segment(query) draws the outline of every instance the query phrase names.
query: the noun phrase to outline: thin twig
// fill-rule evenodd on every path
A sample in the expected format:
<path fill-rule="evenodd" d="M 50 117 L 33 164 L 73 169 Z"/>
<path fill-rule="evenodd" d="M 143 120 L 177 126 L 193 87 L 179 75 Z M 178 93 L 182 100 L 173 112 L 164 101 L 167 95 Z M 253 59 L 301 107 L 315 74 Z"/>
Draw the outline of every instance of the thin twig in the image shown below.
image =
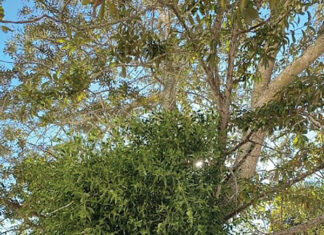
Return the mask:
<path fill-rule="evenodd" d="M 67 6 L 71 1 L 72 0 L 66 0 L 66 1 L 63 6 L 61 12 L 60 17 L 62 20 L 64 12 Z"/>
<path fill-rule="evenodd" d="M 244 136 L 242 141 L 234 147 L 232 149 L 228 150 L 226 154 L 228 155 L 234 152 L 238 149 L 243 145 L 248 142 L 250 142 L 250 138 L 253 133 L 250 129 L 249 129 L 247 134 Z"/>
<path fill-rule="evenodd" d="M 42 20 L 44 18 L 48 18 L 52 20 L 57 22 L 58 21 L 54 18 L 46 14 L 43 14 L 42 16 L 34 18 L 27 20 L 18 21 L 4 20 L 0 20 L 0 23 L 13 24 L 23 24 L 32 23 Z"/>
<path fill-rule="evenodd" d="M 308 229 L 320 224 L 324 223 L 324 213 L 319 216 L 313 219 L 309 220 L 306 222 L 305 223 L 294 226 L 282 231 L 271 233 L 271 235 L 280 235 L 295 234 L 307 231 Z"/>
<path fill-rule="evenodd" d="M 268 196 L 275 193 L 279 192 L 283 190 L 283 191 L 295 184 L 303 180 L 307 177 L 323 169 L 324 169 L 324 162 L 311 170 L 304 173 L 287 182 L 284 184 L 279 184 L 266 191 L 260 192 L 258 196 L 257 196 L 250 201 L 242 205 L 241 206 L 230 213 L 224 216 L 224 221 L 226 221 L 241 212 L 245 210 L 252 205 L 257 201 L 263 199 Z"/>
<path fill-rule="evenodd" d="M 73 201 L 69 203 L 68 204 L 57 209 L 51 212 L 46 214 L 46 216 L 51 216 L 57 212 L 70 206 L 74 203 Z"/>

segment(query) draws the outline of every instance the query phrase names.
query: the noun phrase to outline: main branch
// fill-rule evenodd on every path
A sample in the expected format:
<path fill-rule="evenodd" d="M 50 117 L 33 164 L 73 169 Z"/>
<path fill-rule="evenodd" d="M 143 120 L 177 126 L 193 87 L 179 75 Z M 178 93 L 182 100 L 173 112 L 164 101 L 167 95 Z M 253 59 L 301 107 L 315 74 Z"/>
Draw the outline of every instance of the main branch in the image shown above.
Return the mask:
<path fill-rule="evenodd" d="M 277 93 L 294 81 L 295 77 L 296 76 L 311 65 L 312 63 L 324 53 L 324 33 L 322 33 L 317 39 L 314 44 L 309 47 L 304 53 L 304 54 L 297 59 L 288 66 L 273 82 L 271 82 L 264 94 L 258 101 L 256 104 L 256 107 L 260 107 L 275 99 Z"/>

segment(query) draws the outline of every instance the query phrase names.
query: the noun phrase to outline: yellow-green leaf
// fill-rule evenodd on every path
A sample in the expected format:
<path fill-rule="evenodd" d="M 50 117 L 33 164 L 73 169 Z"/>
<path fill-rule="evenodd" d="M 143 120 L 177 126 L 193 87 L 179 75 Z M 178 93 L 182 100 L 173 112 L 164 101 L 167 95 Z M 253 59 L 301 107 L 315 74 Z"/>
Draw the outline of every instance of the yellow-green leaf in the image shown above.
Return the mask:
<path fill-rule="evenodd" d="M 298 134 L 293 141 L 293 145 L 297 146 L 296 145 L 298 144 L 300 137 Z"/>
<path fill-rule="evenodd" d="M 59 43 L 64 43 L 65 41 L 66 40 L 62 38 L 58 38 L 56 41 Z"/>
<path fill-rule="evenodd" d="M 113 18 L 117 18 L 118 16 L 118 9 L 114 1 L 108 1 L 107 4 L 109 13 Z"/>

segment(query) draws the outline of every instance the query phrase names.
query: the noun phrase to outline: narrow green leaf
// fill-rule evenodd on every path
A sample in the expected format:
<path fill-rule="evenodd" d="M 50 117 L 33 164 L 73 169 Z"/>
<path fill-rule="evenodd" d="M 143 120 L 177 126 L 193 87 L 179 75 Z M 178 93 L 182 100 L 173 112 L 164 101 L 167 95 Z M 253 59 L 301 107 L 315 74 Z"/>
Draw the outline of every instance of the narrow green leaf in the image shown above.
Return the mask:
<path fill-rule="evenodd" d="M 293 141 L 293 144 L 296 145 L 297 145 L 298 141 L 299 137 L 298 139 L 299 136 L 297 135 Z"/>
<path fill-rule="evenodd" d="M 117 18 L 118 16 L 118 9 L 114 1 L 108 1 L 107 4 L 109 13 L 113 18 Z"/>
<path fill-rule="evenodd" d="M 105 7 L 105 0 L 103 0 L 100 8 L 99 14 L 99 18 L 102 19 L 104 17 Z"/>
<path fill-rule="evenodd" d="M 91 0 L 81 0 L 82 5 L 86 5 L 91 4 Z"/>
<path fill-rule="evenodd" d="M 240 2 L 239 9 L 242 14 L 244 12 L 248 2 L 247 0 L 240 0 Z"/>
<path fill-rule="evenodd" d="M 0 20 L 2 20 L 4 16 L 4 10 L 2 6 L 0 6 Z"/>
<path fill-rule="evenodd" d="M 247 24 L 250 25 L 252 24 L 253 20 L 256 20 L 254 19 L 258 18 L 258 11 L 252 7 L 248 7 L 250 8 L 247 8 L 244 15 L 246 17 L 244 17 Z"/>
<path fill-rule="evenodd" d="M 122 66 L 121 75 L 122 77 L 126 77 L 126 67 L 124 66 Z"/>
<path fill-rule="evenodd" d="M 63 38 L 59 38 L 55 41 L 59 43 L 64 43 L 65 41 L 65 39 Z"/>
<path fill-rule="evenodd" d="M 225 9 L 226 6 L 225 1 L 226 0 L 220 0 L 220 5 L 222 9 Z"/>
<path fill-rule="evenodd" d="M 269 0 L 269 5 L 271 13 L 274 14 L 275 13 L 277 8 L 278 2 L 277 0 Z"/>
<path fill-rule="evenodd" d="M 72 40 L 72 36 L 71 29 L 72 28 L 68 27 L 66 29 L 67 34 L 70 40 L 71 38 Z"/>
<path fill-rule="evenodd" d="M 12 31 L 9 27 L 5 26 L 1 26 L 1 30 L 5 33 L 9 32 L 8 31 L 12 32 L 13 30 Z"/>

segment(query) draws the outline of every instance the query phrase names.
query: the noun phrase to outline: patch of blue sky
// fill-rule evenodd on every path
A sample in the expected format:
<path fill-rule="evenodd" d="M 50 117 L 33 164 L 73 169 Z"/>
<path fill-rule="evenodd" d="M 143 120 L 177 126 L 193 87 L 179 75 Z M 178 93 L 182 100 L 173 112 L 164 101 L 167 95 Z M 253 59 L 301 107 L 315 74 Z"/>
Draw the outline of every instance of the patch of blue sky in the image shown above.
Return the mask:
<path fill-rule="evenodd" d="M 0 67 L 6 69 L 10 69 L 12 66 L 12 58 L 5 53 L 6 43 L 14 36 L 15 32 L 23 30 L 24 25 L 20 24 L 0 24 L 1 25 L 9 27 L 11 30 L 7 32 L 0 31 Z M 22 8 L 27 4 L 27 5 L 31 6 L 31 2 L 23 0 L 4 0 L 2 4 L 3 8 L 4 8 L 5 14 L 4 20 L 11 21 L 19 21 L 19 13 Z M 11 221 L 7 219 L 4 221 L 2 216 L 0 216 L 0 234 L 6 234 L 8 235 L 12 234 L 16 234 L 15 228 L 20 222 L 16 220 L 15 221 Z M 35 135 L 37 134 L 33 134 L 33 135 L 29 137 L 27 141 L 31 143 L 35 143 L 37 141 Z M 10 184 L 16 182 L 10 175 L 6 182 L 6 186 L 10 187 Z M 10 162 L 3 160 L 5 159 L 0 159 L 4 167 L 10 167 Z M 19 85 L 18 79 L 14 79 L 10 87 L 14 87 Z M 1 126 L 5 125 L 10 124 L 6 121 L 1 121 Z M 12 155 L 13 159 L 18 156 Z"/>
<path fill-rule="evenodd" d="M 12 30 L 7 32 L 0 31 L 0 65 L 7 67 L 10 67 L 12 61 L 10 57 L 4 53 L 5 48 L 6 44 L 6 41 L 10 40 L 10 39 L 18 29 L 23 29 L 23 25 L 17 24 L 0 24 L 0 25 L 9 27 Z M 21 0 L 4 0 L 2 5 L 4 9 L 5 13 L 4 20 L 13 21 L 17 21 L 17 17 L 19 14 L 19 12 L 22 8 L 26 2 L 27 1 Z"/>

